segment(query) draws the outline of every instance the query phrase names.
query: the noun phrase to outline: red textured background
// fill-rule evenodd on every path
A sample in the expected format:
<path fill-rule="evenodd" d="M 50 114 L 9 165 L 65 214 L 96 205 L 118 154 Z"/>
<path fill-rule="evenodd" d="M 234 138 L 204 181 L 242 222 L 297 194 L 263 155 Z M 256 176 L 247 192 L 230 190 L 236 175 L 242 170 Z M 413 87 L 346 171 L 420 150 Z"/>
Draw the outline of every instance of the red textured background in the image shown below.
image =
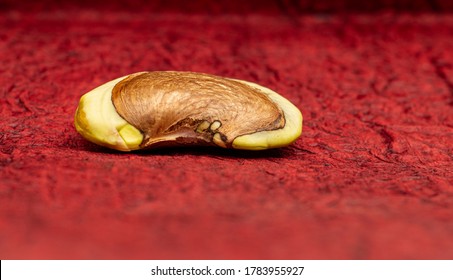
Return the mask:
<path fill-rule="evenodd" d="M 347 1 L 156 1 L 146 4 L 142 1 L 68 1 L 58 5 L 48 1 L 21 1 L 6 0 L 0 7 L 0 258 L 87 258 L 128 259 L 179 258 L 221 258 L 390 259 L 453 258 L 453 6 L 451 1 Z M 259 152 L 245 152 L 203 148 L 171 149 L 132 153 L 117 153 L 89 144 L 73 128 L 73 115 L 81 95 L 100 84 L 120 76 L 141 70 L 185 70 L 205 72 L 253 81 L 276 90 L 300 108 L 304 116 L 304 134 L 294 145 L 283 149 Z"/>

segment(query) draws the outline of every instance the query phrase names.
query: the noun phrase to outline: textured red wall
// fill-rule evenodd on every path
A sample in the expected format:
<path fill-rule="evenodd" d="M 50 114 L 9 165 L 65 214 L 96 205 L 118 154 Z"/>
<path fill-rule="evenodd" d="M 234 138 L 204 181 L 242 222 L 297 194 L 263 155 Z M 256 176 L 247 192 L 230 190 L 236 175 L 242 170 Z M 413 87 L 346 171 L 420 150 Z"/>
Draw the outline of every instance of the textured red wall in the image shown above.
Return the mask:
<path fill-rule="evenodd" d="M 261 1 L 196 1 L 189 6 L 177 1 L 160 1 L 145 5 L 136 0 L 125 6 L 125 1 L 68 1 L 58 5 L 48 1 L 30 2 L 4 1 L 0 10 L 0 258 L 133 258 L 306 258 L 310 259 L 453 258 L 453 18 L 450 1 L 384 1 L 367 4 L 363 1 L 266 1 L 260 6 Z M 78 135 L 72 124 L 74 111 L 82 94 L 111 79 L 139 70 L 171 70 L 199 71 L 253 81 L 276 90 L 300 108 L 304 115 L 304 131 L 301 138 L 289 148 L 259 152 L 246 152 L 204 148 L 170 149 L 125 154 L 110 151 L 91 144 Z"/>

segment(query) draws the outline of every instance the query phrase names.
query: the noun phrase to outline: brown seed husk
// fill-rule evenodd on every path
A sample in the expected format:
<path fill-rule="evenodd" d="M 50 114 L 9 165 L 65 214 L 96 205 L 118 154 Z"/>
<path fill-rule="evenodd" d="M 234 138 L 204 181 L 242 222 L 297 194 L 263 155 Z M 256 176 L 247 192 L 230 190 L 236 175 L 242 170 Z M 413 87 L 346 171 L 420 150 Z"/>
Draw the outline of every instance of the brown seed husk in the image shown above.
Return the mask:
<path fill-rule="evenodd" d="M 213 144 L 213 137 L 217 133 L 215 144 L 224 147 L 231 147 L 231 144 L 236 137 L 262 131 L 276 130 L 285 126 L 285 119 L 282 109 L 259 90 L 238 81 L 211 75 L 199 73 L 166 71 L 164 72 L 144 72 L 131 75 L 121 81 L 112 90 L 112 101 L 119 115 L 142 132 L 145 137 L 140 147 L 145 148 L 159 146 L 201 144 Z M 222 125 L 214 131 L 197 129 L 201 123 L 205 127 L 206 122 L 211 123 L 218 121 Z"/>

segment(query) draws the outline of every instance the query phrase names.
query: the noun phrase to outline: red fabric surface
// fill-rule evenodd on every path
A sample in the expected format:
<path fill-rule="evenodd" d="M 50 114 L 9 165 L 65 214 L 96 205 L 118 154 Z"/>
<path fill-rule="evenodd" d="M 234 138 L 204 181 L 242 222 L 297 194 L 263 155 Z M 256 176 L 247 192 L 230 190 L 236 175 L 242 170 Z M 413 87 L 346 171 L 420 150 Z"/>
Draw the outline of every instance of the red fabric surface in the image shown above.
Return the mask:
<path fill-rule="evenodd" d="M 360 1 L 318 1 L 326 6 L 314 7 L 313 1 L 267 1 L 255 9 L 256 1 L 243 1 L 235 6 L 223 1 L 205 6 L 206 0 L 180 8 L 175 0 L 164 6 L 140 6 L 138 0 L 123 8 L 124 2 L 65 2 L 62 7 L 45 2 L 21 2 L 7 1 L 0 8 L 0 258 L 94 258 L 119 259 L 188 258 L 299 258 L 310 259 L 453 258 L 453 17 L 448 1 L 409 1 L 412 6 L 405 10 L 408 1 L 382 1 L 383 8 L 359 5 Z M 78 135 L 73 126 L 73 114 L 82 94 L 111 79 L 141 70 L 191 70 L 249 80 L 276 90 L 300 108 L 304 116 L 303 136 L 293 145 L 279 150 L 247 152 L 202 148 L 170 149 L 131 153 L 117 153 L 91 144 Z M 366 13 L 357 13 L 354 3 Z"/>

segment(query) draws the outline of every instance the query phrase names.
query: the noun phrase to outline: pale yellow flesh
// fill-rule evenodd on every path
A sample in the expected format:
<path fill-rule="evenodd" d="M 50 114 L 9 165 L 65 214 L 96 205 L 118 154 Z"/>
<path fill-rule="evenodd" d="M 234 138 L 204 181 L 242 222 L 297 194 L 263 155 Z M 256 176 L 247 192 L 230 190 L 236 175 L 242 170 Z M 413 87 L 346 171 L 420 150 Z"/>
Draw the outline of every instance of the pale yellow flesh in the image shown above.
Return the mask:
<path fill-rule="evenodd" d="M 78 132 L 88 140 L 99 145 L 122 151 L 126 151 L 137 150 L 143 139 L 143 136 L 140 131 L 131 125 L 117 113 L 111 100 L 112 90 L 116 84 L 126 77 L 122 77 L 109 82 L 85 94 L 81 99 L 76 113 L 75 122 L 75 126 Z"/>
<path fill-rule="evenodd" d="M 236 80 L 259 90 L 266 95 L 273 101 L 280 106 L 284 114 L 286 123 L 284 127 L 277 130 L 256 132 L 256 133 L 240 136 L 235 139 L 232 144 L 233 148 L 237 149 L 252 150 L 260 150 L 283 147 L 293 143 L 302 134 L 302 128 L 303 118 L 300 110 L 289 101 L 277 93 L 269 89 L 254 83 L 244 81 L 240 80 Z"/>
<path fill-rule="evenodd" d="M 75 121 L 75 125 L 78 132 L 88 140 L 99 145 L 122 151 L 130 151 L 140 149 L 140 145 L 143 140 L 143 136 L 141 132 L 121 117 L 116 111 L 111 99 L 112 91 L 115 85 L 126 77 L 121 77 L 105 84 L 89 92 L 82 97 L 76 112 Z M 233 148 L 237 149 L 252 150 L 260 150 L 283 147 L 292 143 L 302 134 L 302 114 L 292 103 L 272 90 L 253 83 L 240 80 L 236 80 L 257 89 L 279 105 L 284 114 L 286 123 L 284 127 L 280 129 L 271 131 L 263 131 L 237 137 L 232 143 Z M 169 138 L 164 140 L 174 140 L 175 136 Z M 220 142 L 214 137 L 214 143 Z M 223 144 L 218 146 L 225 147 Z"/>

